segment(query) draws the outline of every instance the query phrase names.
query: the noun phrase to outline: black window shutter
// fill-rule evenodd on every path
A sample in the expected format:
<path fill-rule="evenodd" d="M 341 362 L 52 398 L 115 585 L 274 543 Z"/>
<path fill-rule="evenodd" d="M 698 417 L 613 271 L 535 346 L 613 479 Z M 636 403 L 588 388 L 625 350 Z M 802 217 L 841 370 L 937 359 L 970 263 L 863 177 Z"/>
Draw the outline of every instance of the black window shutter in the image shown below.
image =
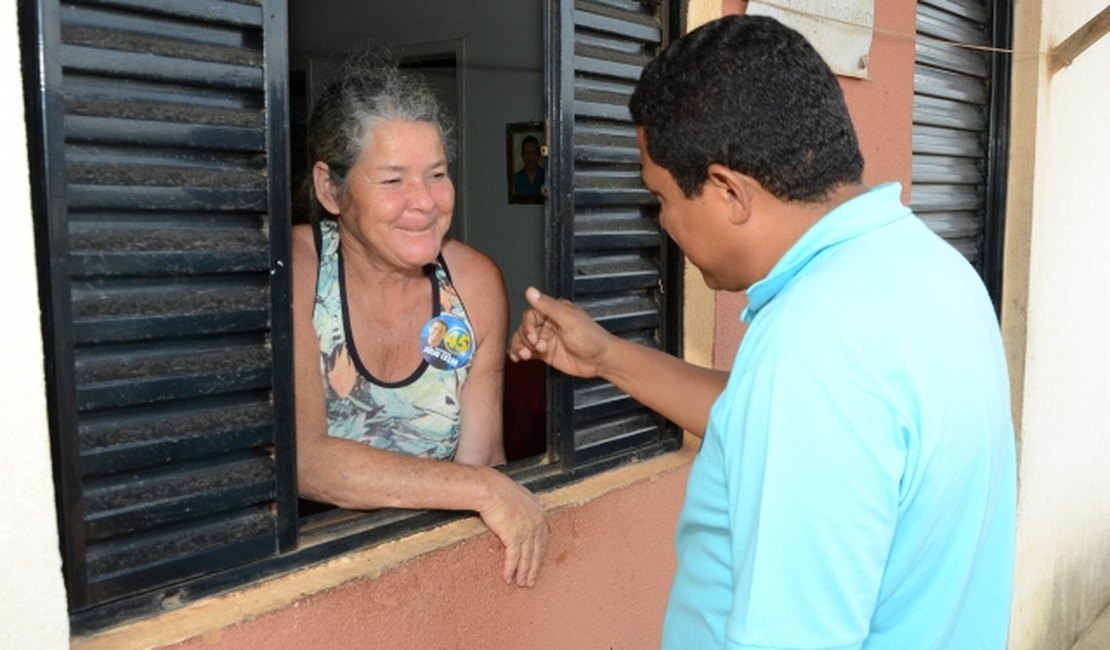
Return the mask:
<path fill-rule="evenodd" d="M 550 193 L 547 201 L 549 286 L 553 294 L 574 300 L 610 332 L 676 354 L 680 342 L 677 313 L 681 300 L 680 257 L 658 225 L 656 200 L 642 187 L 636 135 L 626 106 L 642 69 L 668 39 L 678 2 L 625 0 L 551 0 L 547 16 L 548 98 Z M 565 466 L 578 467 L 636 448 L 641 455 L 652 445 L 673 449 L 681 433 L 606 381 L 573 379 L 554 372 L 550 384 L 549 449 Z"/>
<path fill-rule="evenodd" d="M 979 270 L 997 306 L 1001 287 L 1001 259 L 1007 149 L 1009 54 L 989 49 L 1010 47 L 1010 18 L 1007 3 L 990 0 L 922 0 L 917 7 L 917 39 L 915 60 L 913 130 L 913 185 L 910 205 L 931 228 L 955 246 Z"/>
<path fill-rule="evenodd" d="M 163 590 L 177 582 L 270 556 L 295 543 L 296 523 L 292 444 L 290 320 L 289 316 L 286 13 L 284 1 L 42 0 L 20 4 L 51 419 L 63 552 L 71 612 L 135 594 Z"/>

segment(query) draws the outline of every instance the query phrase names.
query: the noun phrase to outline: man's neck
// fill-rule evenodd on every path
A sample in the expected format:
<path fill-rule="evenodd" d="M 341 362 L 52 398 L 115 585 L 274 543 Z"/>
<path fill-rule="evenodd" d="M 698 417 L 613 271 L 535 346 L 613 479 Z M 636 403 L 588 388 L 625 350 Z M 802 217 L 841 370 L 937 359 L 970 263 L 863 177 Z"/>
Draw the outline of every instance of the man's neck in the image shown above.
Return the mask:
<path fill-rule="evenodd" d="M 817 222 L 836 207 L 868 191 L 869 187 L 861 183 L 839 185 L 823 200 L 815 202 L 783 201 L 762 189 L 757 200 L 762 244 L 753 261 L 744 284 L 748 286 L 765 277 L 793 245 Z"/>

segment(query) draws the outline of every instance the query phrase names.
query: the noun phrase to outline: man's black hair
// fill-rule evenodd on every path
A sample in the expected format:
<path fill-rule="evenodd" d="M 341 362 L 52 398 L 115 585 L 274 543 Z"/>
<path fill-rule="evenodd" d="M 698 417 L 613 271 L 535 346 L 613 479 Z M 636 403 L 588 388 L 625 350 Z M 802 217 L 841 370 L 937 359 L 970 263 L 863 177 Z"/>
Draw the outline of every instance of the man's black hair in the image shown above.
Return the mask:
<path fill-rule="evenodd" d="M 825 198 L 837 185 L 861 182 L 863 161 L 841 88 L 829 67 L 801 34 L 766 16 L 731 16 L 712 21 L 672 43 L 645 68 L 629 103 L 633 121 L 645 131 L 648 153 L 654 162 L 669 171 L 688 198 L 699 194 L 708 177 L 707 166 L 717 162 L 757 180 L 763 187 L 782 200 L 816 202 Z"/>

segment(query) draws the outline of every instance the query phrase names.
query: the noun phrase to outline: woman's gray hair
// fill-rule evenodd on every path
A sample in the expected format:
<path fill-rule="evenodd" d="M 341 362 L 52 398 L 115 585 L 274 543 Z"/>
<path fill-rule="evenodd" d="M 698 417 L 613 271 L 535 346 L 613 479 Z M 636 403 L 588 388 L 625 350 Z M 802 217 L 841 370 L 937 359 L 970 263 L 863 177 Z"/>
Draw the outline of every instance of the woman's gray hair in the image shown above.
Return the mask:
<path fill-rule="evenodd" d="M 427 84 L 418 75 L 402 71 L 392 53 L 380 47 L 365 46 L 347 55 L 337 71 L 335 79 L 316 101 L 308 122 L 307 136 L 310 167 L 305 183 L 310 213 L 315 218 L 328 215 L 316 199 L 310 166 L 319 160 L 328 165 L 332 182 L 344 197 L 347 192 L 350 172 L 364 152 L 376 127 L 386 121 L 430 122 L 438 129 L 449 161 L 454 160 L 453 122 L 443 109 Z"/>

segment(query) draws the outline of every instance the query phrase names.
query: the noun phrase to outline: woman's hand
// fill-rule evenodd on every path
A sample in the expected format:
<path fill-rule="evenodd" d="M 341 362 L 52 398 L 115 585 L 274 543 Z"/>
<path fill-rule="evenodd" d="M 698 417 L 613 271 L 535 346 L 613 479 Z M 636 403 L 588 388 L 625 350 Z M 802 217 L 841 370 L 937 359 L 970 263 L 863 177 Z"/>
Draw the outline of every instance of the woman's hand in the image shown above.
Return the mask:
<path fill-rule="evenodd" d="M 540 571 L 547 551 L 549 530 L 544 509 L 534 495 L 507 476 L 491 468 L 486 468 L 490 493 L 489 499 L 478 509 L 478 513 L 487 527 L 500 539 L 505 548 L 502 576 L 507 585 L 515 581 L 518 586 L 533 587 Z"/>

